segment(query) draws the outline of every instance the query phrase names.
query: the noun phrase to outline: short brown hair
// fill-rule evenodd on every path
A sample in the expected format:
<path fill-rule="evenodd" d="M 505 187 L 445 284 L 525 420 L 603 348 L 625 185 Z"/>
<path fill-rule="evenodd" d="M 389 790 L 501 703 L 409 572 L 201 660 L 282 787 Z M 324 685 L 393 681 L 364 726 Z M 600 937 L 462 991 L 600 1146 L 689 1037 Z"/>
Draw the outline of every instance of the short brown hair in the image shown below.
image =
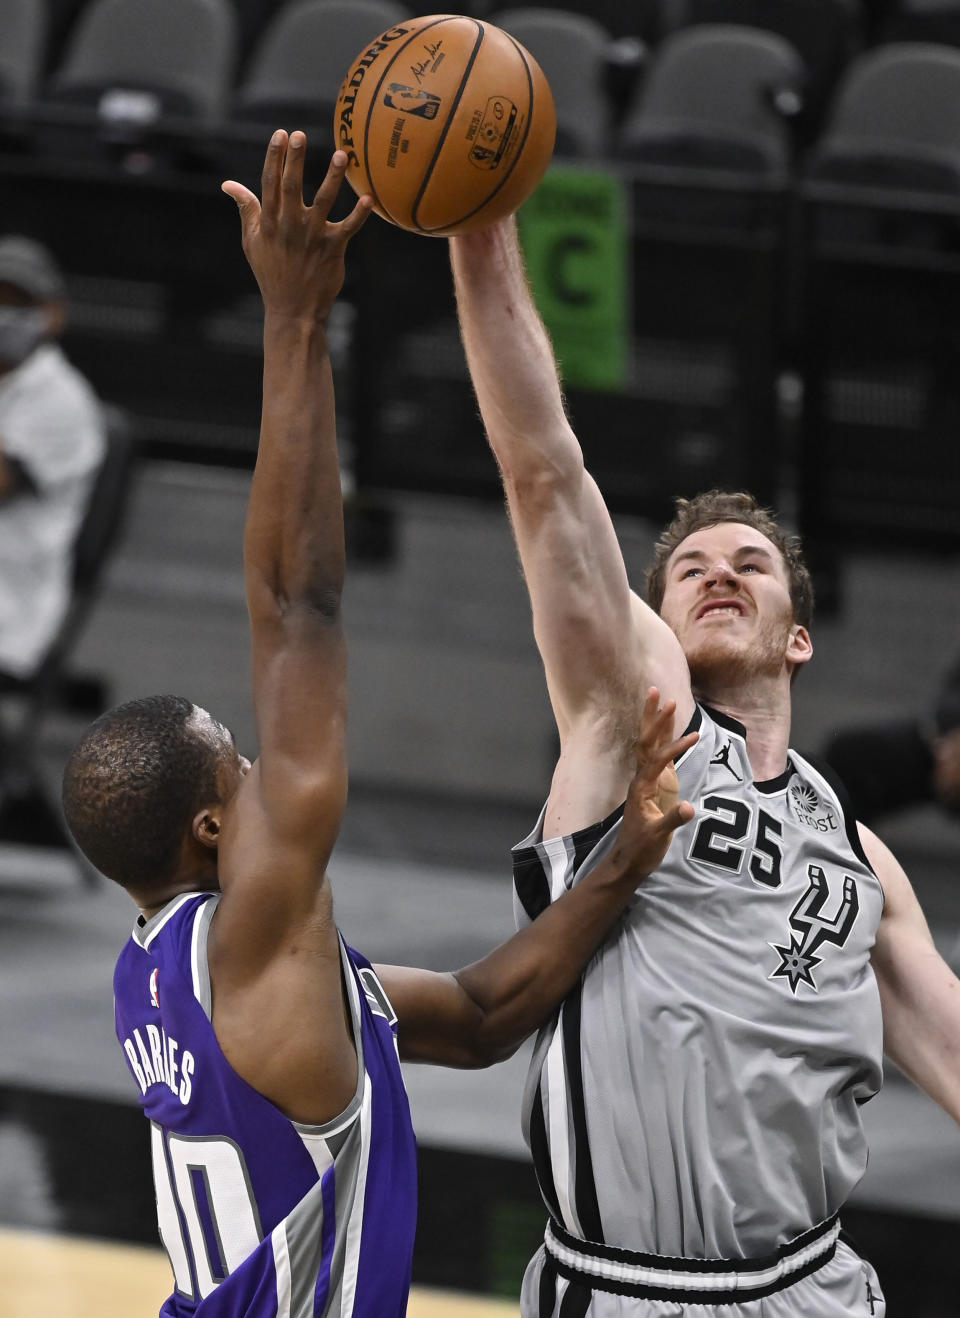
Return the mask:
<path fill-rule="evenodd" d="M 813 610 L 813 588 L 809 572 L 803 559 L 801 542 L 798 536 L 787 534 L 781 530 L 770 510 L 760 506 L 754 496 L 745 492 L 729 492 L 713 489 L 689 499 L 677 498 L 673 520 L 664 529 L 655 545 L 654 558 L 646 577 L 648 603 L 659 614 L 665 590 L 667 562 L 677 546 L 691 534 L 701 529 L 726 522 L 740 523 L 752 527 L 770 540 L 782 555 L 787 571 L 795 622 L 805 627 L 810 626 Z"/>

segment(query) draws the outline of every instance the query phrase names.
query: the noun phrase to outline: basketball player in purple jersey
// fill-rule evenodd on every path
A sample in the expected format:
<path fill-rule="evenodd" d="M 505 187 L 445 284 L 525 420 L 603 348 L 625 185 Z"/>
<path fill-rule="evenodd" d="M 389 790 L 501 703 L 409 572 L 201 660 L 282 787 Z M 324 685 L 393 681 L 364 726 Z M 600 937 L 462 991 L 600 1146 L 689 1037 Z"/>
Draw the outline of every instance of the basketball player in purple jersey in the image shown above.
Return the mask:
<path fill-rule="evenodd" d="M 883 1049 L 926 1092 L 960 1122 L 960 983 L 939 956 L 907 876 L 882 842 L 846 814 L 842 793 L 789 747 L 792 678 L 811 657 L 812 588 L 798 546 L 748 494 L 715 491 L 684 502 L 658 542 L 645 602 L 632 592 L 612 522 L 567 418 L 551 346 L 530 295 L 513 219 L 450 241 L 462 336 L 486 431 L 503 479 L 562 747 L 546 804 L 533 832 L 514 850 L 516 909 L 521 924 L 584 879 L 614 839 L 630 771 L 629 730 L 650 683 L 675 702 L 675 732 L 697 727 L 701 738 L 676 764 L 681 792 L 698 806 L 697 826 L 678 835 L 556 1016 L 539 1033 L 524 1101 L 524 1122 L 550 1221 L 522 1288 L 523 1318 L 722 1318 L 878 1318 L 886 1308 L 873 1270 L 839 1236 L 838 1212 L 867 1165 L 861 1108 L 880 1086 Z M 637 437 L 637 480 L 657 458 L 657 439 Z"/>
<path fill-rule="evenodd" d="M 398 1057 L 475 1067 L 507 1055 L 555 1008 L 644 877 L 662 858 L 674 828 L 692 817 L 692 806 L 678 802 L 672 761 L 697 739 L 673 737 L 674 707 L 651 690 L 637 725 L 636 769 L 621 844 L 579 889 L 489 956 L 454 975 L 371 965 L 345 943 L 334 922 L 327 866 L 346 802 L 346 660 L 341 608 L 345 553 L 327 319 L 343 280 L 345 249 L 370 212 L 367 197 L 339 224 L 327 219 L 347 165 L 338 151 L 311 206 L 302 202 L 305 136 L 280 131 L 269 142 L 260 199 L 234 181 L 223 186 L 239 207 L 245 252 L 261 289 L 264 306 L 263 415 L 243 543 L 259 758 L 251 765 L 221 723 L 183 698 L 160 696 L 128 702 L 101 717 L 78 744 L 64 773 L 64 807 L 73 836 L 95 866 L 129 891 L 141 914 L 114 972 L 117 1035 L 150 1125 L 160 1234 L 174 1270 L 174 1290 L 161 1309 L 165 1318 L 397 1318 L 406 1312 L 416 1211 L 415 1146 Z"/>

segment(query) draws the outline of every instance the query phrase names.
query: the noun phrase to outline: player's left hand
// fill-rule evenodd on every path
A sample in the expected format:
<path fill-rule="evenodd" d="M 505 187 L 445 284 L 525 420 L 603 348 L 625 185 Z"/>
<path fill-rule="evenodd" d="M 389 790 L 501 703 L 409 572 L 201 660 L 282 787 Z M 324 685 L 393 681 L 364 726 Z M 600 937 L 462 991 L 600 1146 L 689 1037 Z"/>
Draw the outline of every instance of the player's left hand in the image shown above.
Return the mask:
<path fill-rule="evenodd" d="M 672 732 L 676 704 L 672 699 L 660 707 L 659 691 L 651 686 L 645 699 L 635 746 L 636 770 L 628 791 L 617 844 L 630 859 L 638 879 L 647 876 L 660 865 L 667 851 L 675 829 L 690 821 L 695 812 L 691 802 L 678 800 L 679 790 L 674 760 L 698 740 L 699 733 L 691 732 L 674 739 Z"/>
<path fill-rule="evenodd" d="M 243 249 L 259 285 L 267 312 L 299 319 L 325 320 L 344 282 L 344 255 L 348 243 L 363 225 L 372 210 L 372 198 L 360 197 L 350 214 L 341 222 L 331 222 L 328 218 L 344 178 L 348 161 L 347 153 L 335 150 L 326 175 L 309 207 L 302 201 L 306 138 L 302 131 L 276 130 L 268 144 L 261 180 L 261 199 L 243 185 L 230 179 L 221 185 L 223 191 L 234 199 L 240 211 Z"/>

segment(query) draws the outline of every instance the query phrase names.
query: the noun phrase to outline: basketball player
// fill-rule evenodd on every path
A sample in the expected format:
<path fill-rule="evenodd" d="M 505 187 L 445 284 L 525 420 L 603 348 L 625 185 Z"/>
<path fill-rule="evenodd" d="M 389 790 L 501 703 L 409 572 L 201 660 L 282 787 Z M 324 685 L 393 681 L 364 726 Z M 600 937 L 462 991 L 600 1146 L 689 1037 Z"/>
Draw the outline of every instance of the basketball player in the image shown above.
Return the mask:
<path fill-rule="evenodd" d="M 930 1095 L 960 1121 L 960 985 L 938 955 L 906 876 L 885 845 L 846 815 L 837 789 L 788 747 L 792 678 L 811 657 L 811 586 L 798 547 L 748 495 L 712 493 L 684 502 L 658 542 L 645 604 L 631 590 L 610 517 L 566 417 L 550 344 L 529 294 L 513 221 L 450 242 L 463 341 L 490 443 L 501 471 L 562 746 L 544 813 L 514 855 L 516 909 L 522 923 L 587 876 L 613 842 L 630 773 L 629 731 L 649 683 L 675 702 L 675 733 L 697 728 L 700 740 L 677 762 L 680 790 L 698 808 L 696 827 L 676 836 L 661 867 L 644 882 L 626 917 L 538 1039 L 525 1098 L 525 1127 L 549 1216 L 544 1244 L 524 1277 L 522 1309 L 526 1318 L 715 1315 L 731 1318 L 834 1318 L 883 1314 L 885 1307 L 875 1273 L 839 1236 L 838 1212 L 867 1165 L 859 1107 L 881 1086 L 882 1047 Z M 638 446 L 638 482 L 657 448 Z"/>
<path fill-rule="evenodd" d="M 637 724 L 637 772 L 622 846 L 597 867 L 590 883 L 480 962 L 451 976 L 391 966 L 376 969 L 344 943 L 334 922 L 327 868 L 346 797 L 346 662 L 340 603 L 344 572 L 342 511 L 326 321 L 344 276 L 344 252 L 371 209 L 365 197 L 340 224 L 327 220 L 348 160 L 337 151 L 312 206 L 302 204 L 304 135 L 277 132 L 268 146 L 260 201 L 237 182 L 223 185 L 240 209 L 244 248 L 265 303 L 262 429 L 245 530 L 245 575 L 252 636 L 254 700 L 260 755 L 252 766 L 212 715 L 175 696 L 134 700 L 107 713 L 85 734 L 64 771 L 64 807 L 73 836 L 94 865 L 129 891 L 141 914 L 115 969 L 116 1031 L 149 1121 L 160 1233 L 172 1265 L 176 1288 L 161 1310 L 165 1318 L 347 1318 L 400 1318 L 406 1311 L 416 1213 L 415 1147 L 398 1055 L 450 1065 L 482 1066 L 508 1054 L 553 1010 L 620 913 L 640 878 L 660 862 L 674 827 L 692 818 L 692 806 L 677 802 L 672 758 L 695 740 L 673 738 L 674 708 L 651 691 Z"/>

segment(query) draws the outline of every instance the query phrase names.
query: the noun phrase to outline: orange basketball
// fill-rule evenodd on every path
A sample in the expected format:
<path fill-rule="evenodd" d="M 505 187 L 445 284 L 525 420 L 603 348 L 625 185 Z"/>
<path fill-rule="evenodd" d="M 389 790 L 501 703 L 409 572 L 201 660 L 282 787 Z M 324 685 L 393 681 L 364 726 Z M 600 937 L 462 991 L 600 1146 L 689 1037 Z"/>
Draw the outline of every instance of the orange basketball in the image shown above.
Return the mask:
<path fill-rule="evenodd" d="M 334 124 L 336 146 L 349 153 L 347 178 L 358 195 L 371 194 L 377 212 L 390 222 L 417 233 L 443 236 L 485 227 L 517 209 L 536 188 L 553 153 L 556 122 L 551 90 L 537 62 L 519 43 L 493 24 L 458 15 L 432 15 L 410 19 L 385 31 L 355 57 L 339 91 Z"/>

